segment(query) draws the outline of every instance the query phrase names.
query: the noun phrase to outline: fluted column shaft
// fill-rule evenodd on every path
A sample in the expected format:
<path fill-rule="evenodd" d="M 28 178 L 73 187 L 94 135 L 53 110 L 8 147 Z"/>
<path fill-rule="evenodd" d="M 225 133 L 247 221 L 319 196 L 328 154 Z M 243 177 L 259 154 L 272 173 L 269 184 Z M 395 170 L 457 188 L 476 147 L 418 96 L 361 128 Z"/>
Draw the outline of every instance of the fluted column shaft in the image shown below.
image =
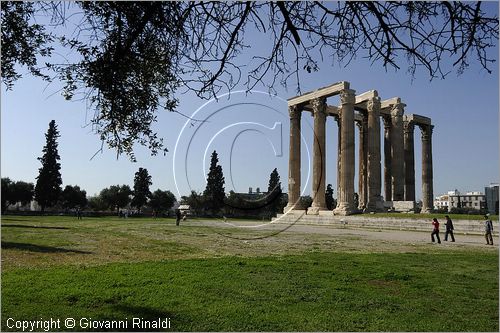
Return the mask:
<path fill-rule="evenodd" d="M 354 91 L 349 89 L 344 89 L 341 94 L 340 123 L 341 121 L 341 159 L 340 182 L 340 192 L 338 196 L 338 202 L 334 213 L 340 215 L 347 215 L 354 212 L 354 163 L 355 159 L 354 130 L 354 104 L 355 100 Z"/>
<path fill-rule="evenodd" d="M 414 126 L 413 122 L 409 121 L 404 121 L 404 145 L 405 179 L 405 194 L 404 201 L 415 201 L 415 169 L 414 146 Z"/>
<path fill-rule="evenodd" d="M 391 154 L 392 150 L 391 143 L 391 137 L 392 125 L 391 120 L 388 116 L 383 118 L 384 124 L 384 193 L 385 201 L 392 201 L 392 158 Z"/>
<path fill-rule="evenodd" d="M 366 207 L 365 211 L 372 212 L 383 209 L 381 198 L 381 164 L 380 141 L 380 110 L 381 106 L 379 97 L 376 97 L 369 100 L 367 105 L 368 117 L 368 146 L 367 163 L 368 193 Z"/>
<path fill-rule="evenodd" d="M 326 170 L 326 133 L 325 129 L 326 123 L 326 102 L 325 98 L 318 98 L 311 101 L 313 110 L 314 122 L 313 162 L 313 171 L 312 188 L 313 202 L 311 206 L 308 210 L 308 214 L 317 215 L 320 210 L 326 210 L 325 190 Z"/>
<path fill-rule="evenodd" d="M 433 209 L 433 174 L 432 151 L 432 136 L 433 126 L 431 125 L 421 126 L 422 136 L 422 212 L 425 213 L 431 212 Z"/>
<path fill-rule="evenodd" d="M 359 156 L 358 160 L 359 164 L 358 171 L 359 172 L 358 179 L 358 194 L 359 202 L 357 208 L 362 210 L 366 207 L 367 197 L 367 164 L 368 142 L 368 122 L 367 115 L 363 113 L 361 122 L 355 122 L 359 130 L 359 147 L 358 152 Z"/>
<path fill-rule="evenodd" d="M 290 129 L 289 160 L 288 194 L 288 204 L 285 208 L 285 213 L 291 209 L 301 209 L 298 206 L 298 202 L 300 197 L 301 177 L 301 110 L 299 110 L 298 106 L 294 105 L 289 107 L 290 125 Z"/>
<path fill-rule="evenodd" d="M 337 150 L 337 194 L 336 192 L 337 201 L 338 203 L 339 193 L 340 195 L 341 180 L 340 182 L 341 176 L 341 127 L 341 123 L 339 114 L 336 118 L 335 116 L 335 120 L 337 123 L 337 143 L 338 141 Z"/>
<path fill-rule="evenodd" d="M 404 200 L 404 150 L 403 127 L 403 110 L 404 104 L 399 103 L 393 106 L 391 113 L 392 126 L 391 135 L 392 157 L 392 201 L 400 201 Z"/>

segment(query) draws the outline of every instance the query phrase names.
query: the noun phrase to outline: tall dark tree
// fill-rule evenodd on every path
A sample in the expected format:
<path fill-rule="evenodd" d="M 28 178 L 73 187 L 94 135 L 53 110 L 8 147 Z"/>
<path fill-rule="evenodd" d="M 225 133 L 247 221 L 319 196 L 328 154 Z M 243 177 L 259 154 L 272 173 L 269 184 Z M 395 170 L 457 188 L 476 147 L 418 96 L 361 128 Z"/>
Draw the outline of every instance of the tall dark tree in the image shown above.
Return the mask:
<path fill-rule="evenodd" d="M 334 203 L 335 203 L 333 196 L 334 191 L 331 184 L 328 184 L 325 193 L 325 197 L 326 205 L 328 210 L 333 210 L 335 207 Z"/>
<path fill-rule="evenodd" d="M 131 204 L 132 206 L 137 208 L 139 212 L 143 206 L 147 203 L 149 198 L 151 194 L 149 188 L 152 184 L 151 177 L 148 172 L 146 168 L 139 168 L 139 170 L 135 173 L 134 182 L 133 198 Z"/>
<path fill-rule="evenodd" d="M 113 185 L 108 188 L 101 190 L 99 196 L 104 205 L 108 208 L 115 209 L 118 213 L 121 208 L 126 207 L 130 202 L 130 197 L 133 193 L 128 185 Z M 99 203 L 96 200 L 95 202 L 98 206 Z"/>
<path fill-rule="evenodd" d="M 150 197 L 149 205 L 158 215 L 171 209 L 176 201 L 175 195 L 169 191 L 163 191 L 159 189 L 152 193 Z"/>
<path fill-rule="evenodd" d="M 61 194 L 61 202 L 62 206 L 66 209 L 83 208 L 87 206 L 88 200 L 86 196 L 86 191 L 79 188 L 79 186 L 75 186 L 67 185 L 64 189 Z"/>
<path fill-rule="evenodd" d="M 207 209 L 213 216 L 219 213 L 224 204 L 225 194 L 225 189 L 224 187 L 225 181 L 222 168 L 218 163 L 218 156 L 215 149 L 211 156 L 210 168 L 207 177 L 207 184 L 203 194 Z"/>
<path fill-rule="evenodd" d="M 42 150 L 43 156 L 38 158 L 42 165 L 39 171 L 35 188 L 35 199 L 41 207 L 43 213 L 46 207 L 50 207 L 57 203 L 58 200 L 61 193 L 62 180 L 60 170 L 61 167 L 59 162 L 60 158 L 58 151 L 58 145 L 57 140 L 60 136 L 54 119 L 49 123 L 49 127 L 45 136 L 46 138 L 46 144 Z"/>
<path fill-rule="evenodd" d="M 200 97 L 209 98 L 243 84 L 249 90 L 261 83 L 273 91 L 277 85 L 292 85 L 300 92 L 302 77 L 320 69 L 322 61 L 336 61 L 348 66 L 353 58 L 364 58 L 386 68 L 403 69 L 413 75 L 417 69 L 424 70 L 430 78 L 443 78 L 455 68 L 460 75 L 473 61 L 489 73 L 497 57 L 498 25 L 497 4 L 460 1 L 419 2 L 407 1 L 339 1 L 333 2 L 305 1 L 190 2 L 176 1 L 133 1 L 25 2 L 2 1 L 2 79 L 9 88 L 19 76 L 17 64 L 26 67 L 32 74 L 59 78 L 64 84 L 63 94 L 67 99 L 84 96 L 95 109 L 94 128 L 101 138 L 120 153 L 131 154 L 134 141 L 147 146 L 155 153 L 164 147 L 152 128 L 158 110 L 176 111 L 177 101 L 175 92 L 178 87 L 191 90 Z M 50 54 L 56 42 L 73 51 L 71 62 L 54 57 L 39 57 Z M 271 44 L 258 53 L 253 53 L 250 63 L 243 51 L 251 46 L 252 40 L 269 39 Z M 40 25 L 34 16 L 48 15 L 50 25 Z M 76 26 L 76 32 L 65 30 L 70 26 Z M 252 36 L 245 36 L 251 30 Z"/>
<path fill-rule="evenodd" d="M 7 207 L 8 207 L 11 196 L 11 186 L 10 186 L 12 182 L 9 178 L 1 178 L 1 209 L 2 213 L 6 211 Z"/>
<path fill-rule="evenodd" d="M 280 212 L 283 207 L 281 207 L 282 200 L 281 199 L 282 195 L 282 191 L 279 173 L 278 172 L 276 167 L 270 175 L 267 192 L 267 196 L 269 199 L 268 209 L 271 216 L 273 216 Z"/>

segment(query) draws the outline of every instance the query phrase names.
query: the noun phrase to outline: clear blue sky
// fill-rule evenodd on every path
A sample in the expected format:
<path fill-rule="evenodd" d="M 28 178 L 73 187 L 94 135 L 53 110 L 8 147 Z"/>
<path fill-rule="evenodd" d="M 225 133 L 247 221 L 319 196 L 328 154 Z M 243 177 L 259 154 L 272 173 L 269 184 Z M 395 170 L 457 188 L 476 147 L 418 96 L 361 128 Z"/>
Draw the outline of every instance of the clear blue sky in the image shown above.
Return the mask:
<path fill-rule="evenodd" d="M 153 179 L 152 189 L 169 189 L 178 197 L 177 187 L 183 196 L 191 189 L 202 191 L 205 186 L 204 176 L 207 171 L 211 153 L 214 149 L 218 150 L 226 181 L 226 191 L 246 192 L 250 187 L 266 190 L 270 172 L 276 167 L 280 174 L 283 187 L 287 191 L 289 123 L 285 100 L 296 95 L 293 85 L 287 90 L 276 85 L 278 97 L 271 97 L 262 93 L 245 94 L 236 93 L 208 103 L 190 94 L 180 95 L 179 112 L 200 119 L 208 118 L 206 122 L 195 122 L 193 127 L 181 114 L 160 111 L 155 127 L 165 140 L 169 153 L 152 157 L 145 148 L 136 147 L 137 163 L 130 162 L 126 156 L 116 157 L 115 151 L 106 149 L 90 160 L 102 144 L 87 125 L 93 112 L 81 101 L 67 101 L 57 92 L 60 87 L 57 83 L 49 85 L 26 74 L 23 79 L 17 81 L 12 91 L 6 91 L 2 84 L 1 115 L 1 175 L 16 180 L 35 182 L 40 164 L 37 159 L 45 142 L 44 137 L 51 119 L 55 119 L 60 132 L 59 151 L 61 157 L 63 185 L 79 185 L 90 195 L 96 194 L 103 188 L 116 184 L 133 184 L 134 173 L 141 167 L 147 168 Z M 302 74 L 301 85 L 304 92 L 340 81 L 349 81 L 357 94 L 376 88 L 383 99 L 399 96 L 407 105 L 405 113 L 414 113 L 433 118 L 434 196 L 455 189 L 462 191 L 483 190 L 490 182 L 499 182 L 499 90 L 498 63 L 494 65 L 492 74 L 487 73 L 474 63 L 460 77 L 453 72 L 444 80 L 429 81 L 427 74 L 420 70 L 414 80 L 403 69 L 398 72 L 391 70 L 385 71 L 380 64 L 371 64 L 360 56 L 345 68 L 325 61 L 318 72 Z M 327 182 L 336 186 L 337 127 L 332 118 L 327 120 Z M 304 194 L 310 194 L 311 181 L 307 182 L 308 167 L 307 146 L 312 151 L 312 117 L 304 112 L 302 123 L 304 140 L 302 152 Z M 421 195 L 421 174 L 420 131 L 415 129 L 416 185 L 418 199 Z M 246 50 L 245 58 L 269 46 L 263 41 Z M 266 91 L 262 86 L 255 90 Z"/>

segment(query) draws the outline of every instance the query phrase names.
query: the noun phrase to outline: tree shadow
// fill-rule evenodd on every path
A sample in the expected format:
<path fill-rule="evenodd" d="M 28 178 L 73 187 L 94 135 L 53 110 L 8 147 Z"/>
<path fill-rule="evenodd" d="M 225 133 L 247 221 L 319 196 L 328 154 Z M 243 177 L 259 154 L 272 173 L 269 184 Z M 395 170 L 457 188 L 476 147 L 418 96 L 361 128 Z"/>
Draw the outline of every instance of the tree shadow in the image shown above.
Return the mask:
<path fill-rule="evenodd" d="M 142 306 L 137 306 L 125 304 L 118 304 L 113 306 L 113 309 L 124 314 L 124 316 L 129 319 L 127 331 L 144 331 L 151 332 L 175 330 L 174 324 L 176 316 L 172 312 L 163 311 L 153 308 Z M 170 324 L 170 327 L 159 327 L 153 328 L 152 323 L 154 322 L 158 323 L 158 319 L 165 324 Z M 133 318 L 140 319 L 140 323 L 136 322 L 139 325 L 133 326 Z"/>
<path fill-rule="evenodd" d="M 56 229 L 67 230 L 71 228 L 66 227 L 52 226 L 54 227 L 48 226 L 37 226 L 29 225 L 11 224 L 2 224 L 1 227 L 21 228 L 25 228 L 44 229 Z"/>
<path fill-rule="evenodd" d="M 38 245 L 26 243 L 7 242 L 1 241 L 1 249 L 11 249 L 24 250 L 33 252 L 50 253 L 71 253 L 88 254 L 92 254 L 92 252 L 76 250 L 62 248 L 47 246 Z"/>

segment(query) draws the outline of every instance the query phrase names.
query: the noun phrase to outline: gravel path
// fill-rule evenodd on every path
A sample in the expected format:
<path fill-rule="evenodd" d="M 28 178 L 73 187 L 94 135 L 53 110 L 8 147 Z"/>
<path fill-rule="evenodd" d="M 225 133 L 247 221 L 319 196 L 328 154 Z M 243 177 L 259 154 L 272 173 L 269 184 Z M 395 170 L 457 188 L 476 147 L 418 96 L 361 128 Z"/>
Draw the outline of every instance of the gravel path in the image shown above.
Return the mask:
<path fill-rule="evenodd" d="M 360 238 L 367 241 L 378 241 L 389 242 L 418 244 L 422 245 L 427 244 L 431 244 L 431 235 L 432 227 L 430 227 L 428 232 L 416 231 L 359 228 L 348 226 L 341 227 L 328 225 L 296 224 L 292 225 L 276 223 L 248 221 L 229 222 L 209 220 L 198 220 L 196 221 L 187 221 L 183 224 L 192 225 L 215 226 L 223 228 L 229 228 L 245 230 L 274 231 L 282 230 L 287 234 L 291 233 L 308 234 L 329 235 L 339 237 L 353 237 Z M 443 246 L 476 246 L 487 247 L 484 236 L 480 235 L 466 235 L 463 233 L 455 233 L 456 242 L 444 242 L 444 236 L 445 232 L 441 230 L 440 235 Z M 490 248 L 498 249 L 498 237 L 494 237 L 495 245 Z"/>

